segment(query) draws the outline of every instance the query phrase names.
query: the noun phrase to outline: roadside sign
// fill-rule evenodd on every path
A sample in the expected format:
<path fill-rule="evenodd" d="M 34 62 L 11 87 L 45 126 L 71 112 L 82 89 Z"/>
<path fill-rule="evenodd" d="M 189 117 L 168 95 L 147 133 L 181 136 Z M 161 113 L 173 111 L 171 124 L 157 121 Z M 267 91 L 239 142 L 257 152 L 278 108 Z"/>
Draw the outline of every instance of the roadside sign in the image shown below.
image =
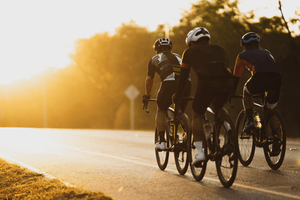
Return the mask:
<path fill-rule="evenodd" d="M 133 100 L 138 96 L 140 92 L 138 90 L 134 85 L 130 85 L 125 92 L 126 96 L 130 99 Z"/>
<path fill-rule="evenodd" d="M 125 92 L 125 94 L 130 100 L 131 101 L 130 106 L 130 114 L 131 128 L 133 131 L 134 127 L 134 100 L 140 93 L 137 88 L 133 85 L 130 85 Z"/>

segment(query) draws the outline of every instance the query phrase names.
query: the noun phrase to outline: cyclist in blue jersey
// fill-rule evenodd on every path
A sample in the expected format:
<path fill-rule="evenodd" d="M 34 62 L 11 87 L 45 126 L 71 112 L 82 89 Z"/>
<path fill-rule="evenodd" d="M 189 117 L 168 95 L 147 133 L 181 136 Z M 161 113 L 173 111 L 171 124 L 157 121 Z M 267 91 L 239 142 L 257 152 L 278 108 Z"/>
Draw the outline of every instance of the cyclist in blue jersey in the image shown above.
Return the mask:
<path fill-rule="evenodd" d="M 174 73 L 174 68 L 179 68 L 181 60 L 181 57 L 177 54 L 171 52 L 172 48 L 172 43 L 170 39 L 166 38 L 159 38 L 154 42 L 153 48 L 156 53 L 156 55 L 151 58 L 148 64 L 148 69 L 146 81 L 146 94 L 142 98 L 143 103 L 147 102 L 150 98 L 151 93 L 155 74 L 158 73 L 160 77 L 161 81 L 160 89 L 157 94 L 157 110 L 155 123 L 158 130 L 160 138 L 159 143 L 155 144 L 155 149 L 160 150 L 165 150 L 167 146 L 164 135 L 166 130 L 166 113 L 169 107 L 172 103 L 172 96 L 175 92 L 178 78 L 177 79 L 179 73 Z M 191 91 L 191 82 L 190 80 L 185 89 L 184 96 L 189 96 Z M 189 101 L 185 101 L 181 103 L 181 108 L 183 113 L 188 102 Z"/>
<path fill-rule="evenodd" d="M 235 94 L 239 80 L 242 74 L 244 66 L 250 71 L 252 75 L 249 79 L 245 84 L 243 90 L 243 103 L 246 113 L 248 120 L 243 130 L 245 132 L 249 134 L 254 127 L 253 118 L 253 95 L 258 94 L 269 91 L 266 98 L 266 105 L 268 109 L 272 109 L 276 107 L 279 97 L 281 85 L 281 69 L 276 63 L 273 57 L 269 51 L 265 49 L 259 48 L 260 39 L 259 35 L 254 32 L 248 32 L 241 37 L 240 44 L 243 48 L 243 51 L 237 56 L 233 74 L 234 76 L 234 88 L 233 93 Z"/>

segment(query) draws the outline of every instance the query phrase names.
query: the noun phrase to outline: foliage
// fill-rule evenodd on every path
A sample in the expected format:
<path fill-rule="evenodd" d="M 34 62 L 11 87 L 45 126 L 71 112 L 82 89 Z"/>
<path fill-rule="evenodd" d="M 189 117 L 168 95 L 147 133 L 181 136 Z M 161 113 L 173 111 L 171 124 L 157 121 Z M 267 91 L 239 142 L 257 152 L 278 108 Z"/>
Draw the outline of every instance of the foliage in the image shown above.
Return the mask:
<path fill-rule="evenodd" d="M 148 62 L 155 53 L 151 47 L 157 38 L 164 37 L 164 25 L 159 25 L 156 31 L 151 32 L 132 21 L 127 24 L 122 24 L 113 36 L 106 33 L 99 33 L 88 39 L 79 39 L 76 44 L 75 54 L 70 55 L 74 62 L 64 69 L 48 72 L 40 75 L 29 81 L 22 81 L 22 87 L 18 84 L 0 87 L 1 113 L 2 126 L 26 126 L 43 127 L 45 116 L 42 102 L 46 101 L 47 109 L 47 126 L 55 128 L 89 128 L 130 129 L 130 101 L 123 93 L 131 84 L 135 85 L 140 92 L 140 96 L 135 100 L 135 128 L 153 130 L 156 105 L 149 103 L 150 114 L 146 114 L 142 109 L 140 97 L 144 92 L 146 74 Z M 185 39 L 187 32 L 197 26 L 204 26 L 211 32 L 212 43 L 221 45 L 227 52 L 231 68 L 234 66 L 236 57 L 242 50 L 239 44 L 241 36 L 248 31 L 255 31 L 261 36 L 261 47 L 267 49 L 271 52 L 282 69 L 283 84 L 278 108 L 282 113 L 289 129 L 288 136 L 299 136 L 300 130 L 296 121 L 300 108 L 297 104 L 299 97 L 298 93 L 300 84 L 298 76 L 300 67 L 299 60 L 299 51 L 300 37 L 290 37 L 283 21 L 280 17 L 260 18 L 258 22 L 254 22 L 254 12 L 246 13 L 241 13 L 238 8 L 239 0 L 202 0 L 192 6 L 191 10 L 185 12 L 179 24 L 172 28 L 170 35 L 173 45 L 173 52 L 180 54 L 186 49 Z M 241 94 L 243 85 L 250 76 L 249 72 L 245 68 L 237 92 Z M 240 101 L 234 99 L 235 109 L 228 108 L 234 119 L 242 106 Z M 155 98 L 160 82 L 157 75 L 151 96 Z M 46 84 L 46 98 L 43 98 L 43 83 Z M 193 93 L 196 86 L 196 79 L 193 73 Z M 188 115 L 192 114 L 190 104 L 187 109 Z"/>

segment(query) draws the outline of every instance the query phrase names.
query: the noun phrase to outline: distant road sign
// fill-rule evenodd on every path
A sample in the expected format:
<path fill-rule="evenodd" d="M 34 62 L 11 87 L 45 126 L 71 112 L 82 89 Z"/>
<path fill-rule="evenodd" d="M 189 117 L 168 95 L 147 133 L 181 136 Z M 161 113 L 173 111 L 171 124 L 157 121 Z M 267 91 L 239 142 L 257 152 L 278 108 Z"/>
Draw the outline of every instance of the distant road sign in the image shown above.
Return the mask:
<path fill-rule="evenodd" d="M 138 90 L 134 85 L 130 85 L 125 92 L 126 96 L 130 99 L 133 100 L 138 96 L 140 92 Z"/>
<path fill-rule="evenodd" d="M 130 85 L 125 92 L 125 94 L 130 100 L 130 117 L 131 125 L 131 129 L 134 130 L 134 99 L 138 96 L 140 92 L 138 90 L 134 85 Z"/>

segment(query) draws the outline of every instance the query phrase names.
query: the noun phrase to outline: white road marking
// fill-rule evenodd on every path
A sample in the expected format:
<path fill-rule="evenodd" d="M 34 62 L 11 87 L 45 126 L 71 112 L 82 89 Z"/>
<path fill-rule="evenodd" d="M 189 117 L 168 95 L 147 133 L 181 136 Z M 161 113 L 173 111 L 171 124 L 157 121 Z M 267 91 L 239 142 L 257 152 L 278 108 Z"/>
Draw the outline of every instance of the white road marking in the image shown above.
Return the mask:
<path fill-rule="evenodd" d="M 33 167 L 32 166 L 18 160 L 2 154 L 0 154 L 0 157 L 6 160 L 8 160 L 14 163 L 16 163 L 30 170 L 39 174 L 43 174 L 46 178 L 53 179 L 57 179 L 64 183 L 66 186 L 71 187 L 75 187 L 75 186 L 67 182 L 61 180 L 51 175 L 41 171 L 40 170 Z"/>
<path fill-rule="evenodd" d="M 72 150 L 85 153 L 101 156 L 111 158 L 129 162 L 133 163 L 150 167 L 158 168 L 157 165 L 153 165 L 145 163 L 132 160 L 116 156 L 100 153 L 88 151 L 66 146 L 53 144 L 55 146 Z M 298 199 L 300 200 L 300 196 L 288 194 L 286 193 L 278 192 L 270 190 L 254 187 L 236 183 L 234 183 L 233 186 L 240 187 L 245 189 L 249 189 L 258 191 L 275 195 L 283 196 L 284 197 Z M 202 178 L 210 181 L 219 182 L 219 180 L 217 179 L 206 177 Z M 177 170 L 168 169 L 167 171 L 171 171 L 175 173 L 177 173 Z M 188 175 L 191 176 L 193 175 Z"/>
<path fill-rule="evenodd" d="M 155 168 L 159 168 L 155 165 L 153 165 L 128 159 L 116 156 L 114 156 L 106 154 L 93 152 L 79 149 L 65 146 L 61 145 L 51 144 L 58 147 L 59 147 L 76 151 L 84 153 L 96 155 L 111 158 L 120 160 L 133 163 L 150 167 Z M 300 196 L 288 194 L 286 193 L 278 192 L 270 190 L 259 188 L 254 187 L 236 183 L 235 184 L 234 182 L 233 187 L 241 187 L 241 188 L 254 190 L 270 194 L 277 195 L 289 198 L 298 199 L 300 200 Z M 5 155 L 1 154 L 0 153 L 0 157 L 4 159 L 9 160 L 37 173 L 43 174 L 46 177 L 50 179 L 59 179 L 55 177 L 39 170 L 27 164 L 15 159 Z M 220 182 L 218 181 L 220 180 L 207 177 L 202 178 L 209 181 Z M 76 187 L 67 182 L 60 180 L 61 181 L 66 185 L 72 187 Z M 172 172 L 177 173 L 177 170 L 168 169 L 167 171 L 171 171 Z M 188 175 L 191 176 L 192 178 L 192 175 Z"/>

